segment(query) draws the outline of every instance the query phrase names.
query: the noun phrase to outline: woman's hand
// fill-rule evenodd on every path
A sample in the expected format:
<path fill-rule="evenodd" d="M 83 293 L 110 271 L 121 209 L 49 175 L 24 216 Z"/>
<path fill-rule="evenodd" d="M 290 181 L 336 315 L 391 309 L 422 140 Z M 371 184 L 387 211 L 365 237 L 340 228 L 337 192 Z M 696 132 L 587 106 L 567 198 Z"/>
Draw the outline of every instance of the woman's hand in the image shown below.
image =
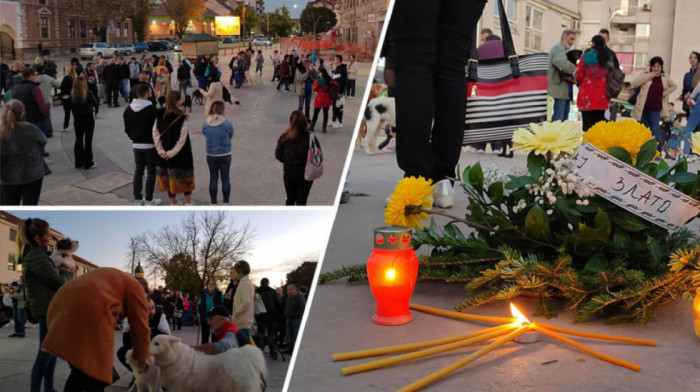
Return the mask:
<path fill-rule="evenodd" d="M 144 374 L 148 372 L 150 368 L 150 364 L 148 360 L 144 361 L 141 361 L 137 362 L 137 363 L 140 368 L 142 373 L 144 373 Z"/>
<path fill-rule="evenodd" d="M 160 157 L 166 160 L 168 159 L 168 157 L 167 153 L 163 153 L 159 155 L 161 156 Z"/>

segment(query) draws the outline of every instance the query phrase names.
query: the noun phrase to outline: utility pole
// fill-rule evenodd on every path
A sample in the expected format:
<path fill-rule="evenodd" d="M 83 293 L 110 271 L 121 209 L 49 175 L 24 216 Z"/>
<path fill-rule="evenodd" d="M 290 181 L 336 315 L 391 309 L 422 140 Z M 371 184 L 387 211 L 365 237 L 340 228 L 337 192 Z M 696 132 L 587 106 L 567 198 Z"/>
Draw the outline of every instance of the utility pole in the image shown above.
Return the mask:
<path fill-rule="evenodd" d="M 244 0 L 243 3 L 242 9 L 241 28 L 241 39 L 244 40 L 245 38 L 245 21 L 246 5 L 246 1 Z"/>

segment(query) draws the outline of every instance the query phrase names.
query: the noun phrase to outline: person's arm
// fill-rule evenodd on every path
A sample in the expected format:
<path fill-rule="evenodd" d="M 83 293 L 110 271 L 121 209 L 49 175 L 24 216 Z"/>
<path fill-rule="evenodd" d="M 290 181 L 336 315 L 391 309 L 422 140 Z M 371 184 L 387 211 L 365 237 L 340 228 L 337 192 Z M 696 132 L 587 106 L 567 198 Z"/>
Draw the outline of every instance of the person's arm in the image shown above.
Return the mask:
<path fill-rule="evenodd" d="M 171 150 L 166 152 L 169 159 L 177 155 L 183 147 L 186 141 L 188 135 L 187 124 L 187 120 L 185 120 L 182 125 L 179 138 L 175 145 Z"/>
<path fill-rule="evenodd" d="M 41 113 L 44 118 L 48 118 L 50 115 L 49 107 L 46 103 L 44 99 L 43 94 L 38 86 L 32 89 L 32 95 L 34 99 L 37 103 L 39 107 Z"/>
<path fill-rule="evenodd" d="M 126 109 L 123 115 L 124 126 L 124 130 L 128 137 L 131 139 L 131 133 L 132 131 L 131 126 L 131 122 L 127 120 L 127 116 L 126 116 L 129 109 L 128 108 Z"/>
<path fill-rule="evenodd" d="M 649 81 L 655 77 L 654 73 L 649 72 L 647 73 L 643 73 L 641 74 L 631 82 L 631 88 L 635 88 L 639 87 L 648 81 Z"/>
<path fill-rule="evenodd" d="M 566 56 L 565 48 L 561 47 L 563 48 L 553 51 L 552 56 L 552 64 L 559 70 L 565 73 L 572 74 L 577 71 L 576 65 L 570 62 Z"/>
<path fill-rule="evenodd" d="M 25 272 L 33 275 L 45 285 L 53 290 L 57 290 L 65 283 L 72 279 L 73 273 L 66 270 L 56 270 L 50 258 L 46 255 L 41 254 L 41 259 L 38 263 L 34 263 L 29 266 Z M 32 252 L 42 252 L 42 250 L 36 249 Z"/>
<path fill-rule="evenodd" d="M 677 85 L 673 80 L 672 78 L 668 77 L 667 78 L 668 87 L 664 90 L 663 95 L 667 96 L 677 89 Z"/>
<path fill-rule="evenodd" d="M 166 153 L 166 152 L 163 147 L 160 138 L 160 132 L 158 128 L 158 124 L 156 120 L 153 126 L 152 134 L 155 146 L 158 153 L 161 156 Z"/>
<path fill-rule="evenodd" d="M 34 132 L 34 135 L 38 144 L 41 146 L 43 146 L 47 144 L 47 139 L 45 135 L 41 131 L 38 127 L 34 126 L 36 132 Z"/>
<path fill-rule="evenodd" d="M 278 140 L 278 142 L 275 151 L 275 158 L 279 161 L 283 163 L 284 151 L 284 146 L 282 141 L 284 136 L 283 134 Z"/>
<path fill-rule="evenodd" d="M 150 329 L 148 323 L 148 306 L 146 300 L 146 296 L 140 283 L 131 277 L 127 277 L 124 285 L 125 289 L 125 296 L 124 309 L 129 322 L 130 333 L 133 344 L 133 358 L 141 365 L 143 372 L 147 372 L 149 365 L 148 357 L 150 342 Z M 144 370 L 144 363 L 146 365 Z"/>
<path fill-rule="evenodd" d="M 692 91 L 689 96 L 690 99 L 696 99 L 697 95 L 700 94 L 700 83 L 698 83 L 698 84 Z"/>
<path fill-rule="evenodd" d="M 52 77 L 49 77 L 51 82 L 52 87 L 55 88 L 60 88 L 61 84 L 58 80 Z"/>

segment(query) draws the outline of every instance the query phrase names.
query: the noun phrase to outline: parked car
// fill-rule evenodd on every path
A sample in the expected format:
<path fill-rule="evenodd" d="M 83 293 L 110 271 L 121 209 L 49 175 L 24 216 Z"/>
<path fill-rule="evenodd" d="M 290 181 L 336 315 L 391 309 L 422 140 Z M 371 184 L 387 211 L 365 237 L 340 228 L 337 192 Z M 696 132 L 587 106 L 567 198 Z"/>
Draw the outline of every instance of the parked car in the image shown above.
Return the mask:
<path fill-rule="evenodd" d="M 118 55 L 123 55 L 128 56 L 136 52 L 136 50 L 133 44 L 129 43 L 117 43 L 112 46 L 113 50 L 113 52 L 117 54 Z"/>
<path fill-rule="evenodd" d="M 165 50 L 173 50 L 173 46 L 170 41 L 164 40 L 157 40 L 155 41 L 160 42 L 164 44 L 168 48 Z"/>
<path fill-rule="evenodd" d="M 237 41 L 234 41 L 234 38 L 230 37 L 227 37 L 223 39 L 222 43 L 233 43 Z"/>
<path fill-rule="evenodd" d="M 142 42 L 136 42 L 132 45 L 134 45 L 135 51 L 136 53 L 147 52 L 148 50 L 148 46 L 146 43 Z"/>
<path fill-rule="evenodd" d="M 152 42 L 148 42 L 147 46 L 149 51 L 163 51 L 168 50 L 168 46 L 162 42 L 160 41 L 150 41 Z"/>
<path fill-rule="evenodd" d="M 86 43 L 81 45 L 78 51 L 78 55 L 83 59 L 91 59 L 94 57 L 110 57 L 113 53 L 113 49 L 107 43 L 103 42 L 93 42 L 91 43 Z"/>
<path fill-rule="evenodd" d="M 181 52 L 182 50 L 182 45 L 180 40 L 175 40 L 177 41 L 173 41 L 172 44 L 173 50 L 176 52 Z"/>
<path fill-rule="evenodd" d="M 252 46 L 266 46 L 264 47 L 271 46 L 272 44 L 272 42 L 267 39 L 268 38 L 262 37 L 256 37 L 252 42 Z"/>

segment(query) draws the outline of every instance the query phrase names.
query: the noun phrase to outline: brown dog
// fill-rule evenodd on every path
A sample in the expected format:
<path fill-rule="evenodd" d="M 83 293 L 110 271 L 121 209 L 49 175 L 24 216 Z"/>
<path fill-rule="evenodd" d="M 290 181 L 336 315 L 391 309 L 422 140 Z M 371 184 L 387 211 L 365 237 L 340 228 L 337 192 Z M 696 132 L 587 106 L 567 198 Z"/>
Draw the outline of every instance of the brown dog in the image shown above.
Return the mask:
<path fill-rule="evenodd" d="M 387 86 L 383 84 L 372 84 L 371 88 L 369 93 L 368 102 L 375 98 L 380 96 L 387 90 Z M 358 136 L 356 142 L 357 144 L 361 146 L 363 145 L 363 141 L 366 136 L 367 130 L 367 125 L 365 119 L 363 118 L 360 125 L 359 130 Z"/>

